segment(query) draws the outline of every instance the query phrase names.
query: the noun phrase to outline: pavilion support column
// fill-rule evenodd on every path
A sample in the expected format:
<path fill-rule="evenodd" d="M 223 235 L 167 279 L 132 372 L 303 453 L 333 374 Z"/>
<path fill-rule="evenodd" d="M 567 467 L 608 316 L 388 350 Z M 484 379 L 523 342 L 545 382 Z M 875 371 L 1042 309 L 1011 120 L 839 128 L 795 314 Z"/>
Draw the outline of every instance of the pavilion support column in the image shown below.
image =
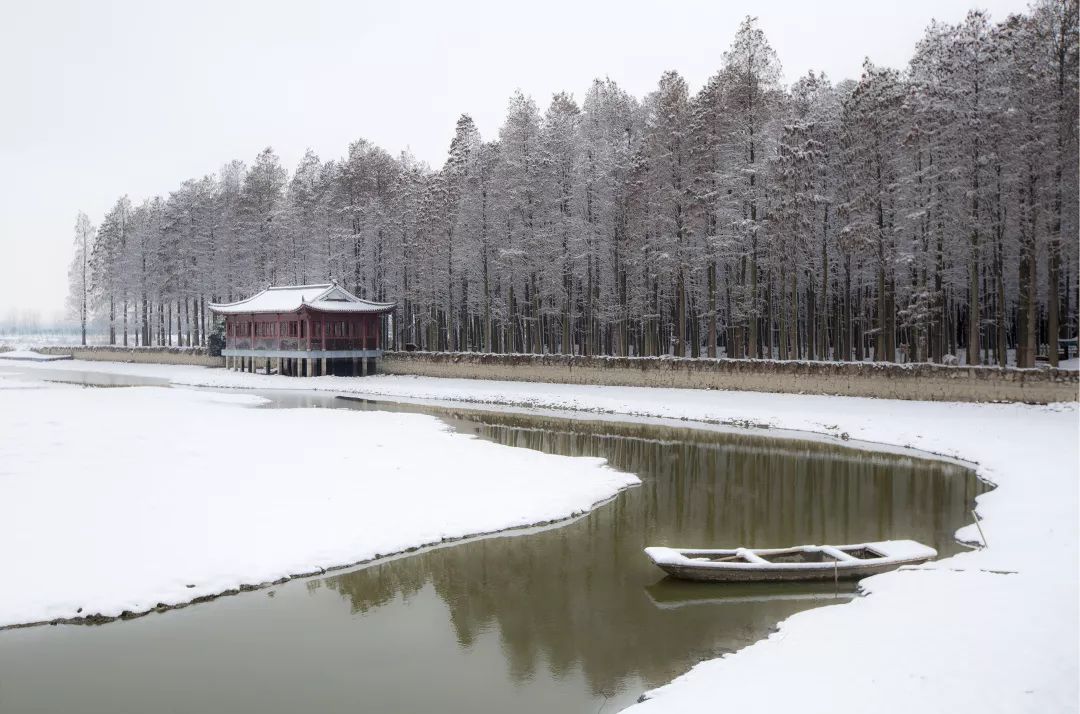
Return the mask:
<path fill-rule="evenodd" d="M 323 376 L 327 375 L 327 371 L 328 361 L 326 357 L 323 356 L 321 366 L 321 375 Z"/>
<path fill-rule="evenodd" d="M 306 377 L 311 377 L 315 375 L 313 373 L 314 369 L 314 364 L 315 360 L 313 358 L 309 358 L 305 361 L 307 362 L 306 369 Z"/>
<path fill-rule="evenodd" d="M 361 360 L 361 369 L 360 376 L 367 376 L 368 372 L 368 358 L 364 356 Z"/>

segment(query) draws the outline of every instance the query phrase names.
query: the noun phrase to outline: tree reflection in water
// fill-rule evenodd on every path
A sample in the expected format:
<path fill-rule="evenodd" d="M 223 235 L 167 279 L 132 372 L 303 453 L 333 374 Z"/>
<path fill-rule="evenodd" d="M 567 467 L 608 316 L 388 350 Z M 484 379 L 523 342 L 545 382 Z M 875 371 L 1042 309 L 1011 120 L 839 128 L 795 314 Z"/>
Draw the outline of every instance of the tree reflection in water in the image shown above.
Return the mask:
<path fill-rule="evenodd" d="M 738 545 L 762 547 L 807 543 L 842 543 L 907 537 L 934 545 L 944 556 L 960 549 L 951 534 L 966 521 L 972 499 L 985 488 L 964 467 L 903 457 L 872 454 L 810 442 L 794 442 L 727 435 L 678 433 L 679 441 L 646 437 L 666 433 L 652 426 L 579 424 L 517 416 L 485 416 L 482 421 L 457 421 L 458 428 L 504 444 L 561 454 L 605 457 L 613 467 L 639 474 L 643 484 L 576 522 L 521 537 L 493 537 L 432 550 L 309 583 L 311 589 L 329 588 L 344 597 L 357 614 L 415 594 L 429 583 L 445 603 L 460 647 L 467 652 L 481 634 L 496 628 L 512 677 L 522 682 L 543 666 L 558 678 L 580 668 L 595 695 L 607 695 L 636 680 L 653 687 L 672 679 L 700 660 L 739 648 L 767 635 L 777 622 L 800 610 L 851 598 L 852 587 L 724 586 L 673 582 L 650 564 L 641 551 L 647 545 L 722 547 Z"/>

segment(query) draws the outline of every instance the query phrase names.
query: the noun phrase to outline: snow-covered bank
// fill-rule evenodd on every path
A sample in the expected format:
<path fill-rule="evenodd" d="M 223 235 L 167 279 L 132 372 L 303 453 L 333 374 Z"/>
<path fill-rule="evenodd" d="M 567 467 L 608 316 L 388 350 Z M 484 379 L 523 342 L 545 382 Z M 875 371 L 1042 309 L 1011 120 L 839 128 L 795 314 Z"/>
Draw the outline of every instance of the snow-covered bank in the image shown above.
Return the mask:
<path fill-rule="evenodd" d="M 988 548 L 913 569 L 864 580 L 868 596 L 851 604 L 808 611 L 786 621 L 775 636 L 730 656 L 703 663 L 639 705 L 642 712 L 682 712 L 714 709 L 722 702 L 725 709 L 827 711 L 853 706 L 869 711 L 1077 711 L 1078 648 L 1078 411 L 1075 403 L 1044 406 L 908 402 L 836 397 L 635 388 L 594 387 L 401 377 L 290 379 L 195 368 L 74 362 L 62 367 L 155 377 L 177 383 L 259 388 L 314 389 L 407 399 L 455 400 L 766 425 L 913 447 L 977 462 L 980 474 L 1000 487 L 978 499 Z M 978 542 L 979 532 L 971 525 L 960 535 Z M 56 367 L 27 364 L 26 371 Z"/>
<path fill-rule="evenodd" d="M 22 350 L 16 350 L 0 351 L 0 359 L 9 360 L 30 361 L 45 362 L 71 360 L 71 355 L 49 355 L 30 350 L 20 349 Z"/>
<path fill-rule="evenodd" d="M 636 477 L 610 469 L 599 459 L 571 458 L 506 447 L 450 431 L 436 418 L 413 414 L 335 410 L 259 409 L 260 397 L 169 388 L 89 389 L 0 376 L 0 612 L 0 626 L 147 610 L 287 577 L 342 566 L 427 544 L 568 517 L 584 511 L 638 481 Z"/>

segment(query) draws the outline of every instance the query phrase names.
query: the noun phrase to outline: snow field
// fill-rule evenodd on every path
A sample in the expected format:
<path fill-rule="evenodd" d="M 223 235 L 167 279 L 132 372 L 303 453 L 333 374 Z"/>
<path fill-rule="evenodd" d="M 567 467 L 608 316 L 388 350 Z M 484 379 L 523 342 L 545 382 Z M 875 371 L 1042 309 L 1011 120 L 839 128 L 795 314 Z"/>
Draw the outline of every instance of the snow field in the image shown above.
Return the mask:
<path fill-rule="evenodd" d="M 861 581 L 867 596 L 851 603 L 805 611 L 783 622 L 776 634 L 737 653 L 701 663 L 630 710 L 636 714 L 666 714 L 716 710 L 831 712 L 850 708 L 886 712 L 1078 712 L 1080 537 L 1078 526 L 1080 466 L 1080 413 L 1075 402 L 1044 406 L 900 401 L 847 397 L 522 383 L 393 376 L 301 379 L 235 373 L 196 367 L 75 362 L 63 362 L 64 368 L 121 373 L 205 386 L 324 390 L 400 399 L 430 399 L 764 425 L 914 448 L 975 462 L 978 474 L 998 487 L 978 498 L 977 509 L 989 547 Z M 978 542 L 981 535 L 973 523 L 957 533 L 964 541 Z M 19 362 L 27 371 L 52 367 Z"/>
<path fill-rule="evenodd" d="M 639 480 L 609 468 L 601 459 L 563 457 L 507 447 L 452 432 L 436 418 L 413 414 L 315 409 L 259 409 L 263 399 L 252 396 L 152 387 L 97 389 L 18 381 L 0 376 L 0 568 L 4 575 L 0 598 L 0 626 L 93 615 L 112 616 L 186 602 L 239 587 L 353 563 L 431 543 L 563 518 L 585 511 Z"/>

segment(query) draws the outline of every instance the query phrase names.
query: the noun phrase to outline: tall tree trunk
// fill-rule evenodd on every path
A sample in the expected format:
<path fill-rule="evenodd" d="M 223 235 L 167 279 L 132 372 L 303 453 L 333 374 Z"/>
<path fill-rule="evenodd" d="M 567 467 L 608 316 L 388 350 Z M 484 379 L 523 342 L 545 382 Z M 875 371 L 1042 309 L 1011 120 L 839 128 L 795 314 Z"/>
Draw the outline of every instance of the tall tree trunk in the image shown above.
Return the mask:
<path fill-rule="evenodd" d="M 760 357 L 759 340 L 759 316 L 757 307 L 758 301 L 758 271 L 756 249 L 756 239 L 751 253 L 749 266 L 750 276 L 749 311 L 749 346 L 749 357 L 755 359 Z"/>
<path fill-rule="evenodd" d="M 707 288 L 708 292 L 707 301 L 707 356 L 710 358 L 716 358 L 717 329 L 716 318 L 716 264 L 714 260 L 710 260 L 707 270 Z"/>
<path fill-rule="evenodd" d="M 686 324 L 687 318 L 686 295 L 685 278 L 682 266 L 680 266 L 677 272 L 676 281 L 676 314 L 675 319 L 676 323 L 675 336 L 676 340 L 675 355 L 681 357 L 686 357 Z"/>

